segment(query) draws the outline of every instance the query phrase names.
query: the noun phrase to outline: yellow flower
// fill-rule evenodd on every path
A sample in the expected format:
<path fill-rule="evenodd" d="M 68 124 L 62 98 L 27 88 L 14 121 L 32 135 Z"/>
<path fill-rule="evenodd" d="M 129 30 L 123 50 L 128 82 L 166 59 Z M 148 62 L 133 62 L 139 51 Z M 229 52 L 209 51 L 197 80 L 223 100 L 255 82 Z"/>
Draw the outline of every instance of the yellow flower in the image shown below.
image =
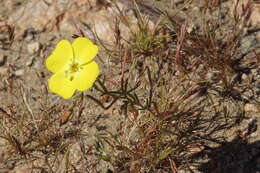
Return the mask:
<path fill-rule="evenodd" d="M 98 47 L 86 38 L 79 37 L 74 40 L 72 44 L 66 40 L 61 40 L 57 45 L 55 49 L 50 56 L 46 60 L 45 64 L 48 70 L 54 73 L 51 77 L 48 82 L 49 89 L 53 92 L 61 96 L 65 99 L 71 98 L 76 90 L 81 91 L 87 90 L 87 89 L 91 88 L 93 84 L 98 76 L 99 72 L 99 68 L 97 64 L 93 59 L 96 55 L 98 51 Z"/>

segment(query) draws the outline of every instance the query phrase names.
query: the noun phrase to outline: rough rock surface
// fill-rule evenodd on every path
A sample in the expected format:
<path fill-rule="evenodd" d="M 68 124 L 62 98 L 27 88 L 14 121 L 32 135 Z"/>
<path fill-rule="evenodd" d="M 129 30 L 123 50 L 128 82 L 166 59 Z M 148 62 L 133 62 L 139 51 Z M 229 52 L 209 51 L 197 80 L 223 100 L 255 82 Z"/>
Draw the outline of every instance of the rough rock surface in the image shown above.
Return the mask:
<path fill-rule="evenodd" d="M 24 6 L 17 10 L 17 12 L 11 15 L 8 20 L 9 24 L 15 25 L 17 28 L 16 36 L 17 38 L 21 37 L 28 28 L 33 28 L 36 32 L 51 31 L 56 31 L 62 35 L 67 36 L 75 34 L 81 34 L 81 32 L 87 35 L 91 38 L 94 38 L 95 34 L 106 44 L 110 45 L 115 43 L 115 39 L 114 32 L 116 28 L 116 21 L 118 21 L 118 29 L 120 30 L 121 36 L 125 39 L 129 39 L 130 29 L 125 25 L 130 25 L 133 30 L 136 28 L 137 21 L 131 10 L 127 7 L 122 4 L 118 3 L 117 7 L 107 2 L 107 4 L 95 0 L 87 1 L 75 0 L 77 1 L 57 0 L 51 0 L 47 1 L 30 1 Z M 124 20 L 130 23 L 122 23 L 122 20 L 119 19 L 125 18 Z M 90 32 L 90 27 L 93 32 Z"/>

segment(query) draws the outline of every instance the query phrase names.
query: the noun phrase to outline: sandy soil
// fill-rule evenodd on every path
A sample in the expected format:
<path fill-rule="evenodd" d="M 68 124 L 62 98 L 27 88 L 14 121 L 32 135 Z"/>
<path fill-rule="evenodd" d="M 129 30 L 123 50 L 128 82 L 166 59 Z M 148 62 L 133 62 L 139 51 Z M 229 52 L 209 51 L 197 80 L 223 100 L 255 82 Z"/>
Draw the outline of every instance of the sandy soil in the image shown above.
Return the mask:
<path fill-rule="evenodd" d="M 0 2 L 0 111 L 1 133 L 5 136 L 9 134 L 17 134 L 17 138 L 22 139 L 24 145 L 29 138 L 23 138 L 21 134 L 28 134 L 27 129 L 20 133 L 18 126 L 25 126 L 29 129 L 42 127 L 36 127 L 29 121 L 19 123 L 15 128 L 11 121 L 3 121 L 4 117 L 11 115 L 43 121 L 48 113 L 54 118 L 46 126 L 52 126 L 53 133 L 59 133 L 65 144 L 71 146 L 70 155 L 78 170 L 87 172 L 95 169 L 88 165 L 95 165 L 96 171 L 105 172 L 113 169 L 111 165 L 103 161 L 99 161 L 92 153 L 84 159 L 83 149 L 87 153 L 95 143 L 97 135 L 101 135 L 108 131 L 112 133 L 117 131 L 125 120 L 118 108 L 122 103 L 118 102 L 108 110 L 104 110 L 86 97 L 82 97 L 82 101 L 76 100 L 64 100 L 48 91 L 47 82 L 50 74 L 44 66 L 44 62 L 58 41 L 62 39 L 72 40 L 74 34 L 79 35 L 83 32 L 89 38 L 98 43 L 96 38 L 89 28 L 93 28 L 106 45 L 112 47 L 116 41 L 112 33 L 115 25 L 116 8 L 103 1 L 97 2 L 93 0 L 85 1 L 77 0 L 73 1 L 59 0 L 55 1 L 47 0 L 34 1 L 30 0 L 5 0 Z M 259 52 L 260 44 L 259 29 L 260 25 L 256 19 L 260 9 L 256 2 L 253 17 L 248 20 L 248 25 L 245 29 L 248 33 L 242 37 L 240 49 L 245 55 L 245 64 L 248 68 L 246 72 L 241 72 L 241 84 L 238 90 L 242 91 L 244 101 L 239 102 L 243 119 L 239 124 L 229 129 L 224 135 L 226 142 L 214 148 L 207 148 L 203 149 L 204 158 L 194 155 L 194 159 L 203 162 L 195 172 L 213 172 L 212 164 L 215 168 L 214 172 L 225 173 L 229 172 L 254 173 L 260 172 L 260 115 L 259 111 L 260 95 L 260 67 L 254 64 L 255 60 L 251 59 L 252 55 L 246 53 L 253 49 Z M 27 171 L 32 164 L 42 167 L 49 167 L 43 164 L 43 156 L 35 154 L 32 163 L 23 161 L 21 156 L 10 153 L 10 146 L 5 145 L 8 140 L 1 137 L 0 142 L 0 172 L 9 172 L 18 173 Z M 176 20 L 181 22 L 186 20 L 190 31 L 201 26 L 200 10 L 203 5 L 202 1 L 194 0 L 188 8 L 181 8 L 184 2 L 176 3 L 170 1 L 164 2 L 180 8 L 168 8 L 169 15 L 176 15 Z M 221 10 L 208 14 L 211 19 L 221 20 L 223 25 L 218 33 L 219 37 L 230 33 L 229 26 L 233 0 L 223 2 Z M 148 1 L 144 0 L 137 3 L 140 7 L 141 13 L 150 17 L 151 28 L 160 17 L 152 8 L 161 6 L 160 1 Z M 115 64 L 102 49 L 96 59 L 100 66 L 103 74 L 113 71 L 115 79 L 120 77 Z M 136 5 L 126 0 L 122 0 L 119 6 L 134 26 L 137 19 L 131 11 Z M 78 106 L 74 110 L 74 118 L 64 126 L 59 126 L 59 117 L 69 111 L 74 103 Z M 120 28 L 123 36 L 126 40 L 130 37 L 129 28 L 121 23 Z M 70 139 L 69 134 L 77 131 L 77 128 L 84 137 L 79 138 L 75 136 Z M 239 114 L 238 107 L 227 101 L 226 104 L 230 104 L 230 110 Z M 53 172 L 61 172 L 65 169 L 61 165 Z M 66 162 L 65 156 L 57 155 L 57 159 Z M 249 142 L 243 142 L 239 137 L 247 136 Z M 91 90 L 86 93 L 95 96 L 96 93 Z M 180 170 L 179 172 L 189 172 L 189 170 Z M 83 128 L 77 127 L 79 123 Z M 37 161 L 37 157 L 42 158 Z"/>

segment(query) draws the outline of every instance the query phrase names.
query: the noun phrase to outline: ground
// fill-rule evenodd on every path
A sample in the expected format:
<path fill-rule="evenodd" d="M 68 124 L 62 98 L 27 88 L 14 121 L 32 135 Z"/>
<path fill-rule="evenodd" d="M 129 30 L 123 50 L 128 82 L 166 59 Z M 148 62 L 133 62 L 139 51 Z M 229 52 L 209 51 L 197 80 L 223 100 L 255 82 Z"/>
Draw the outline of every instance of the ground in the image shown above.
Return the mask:
<path fill-rule="evenodd" d="M 140 0 L 120 0 L 113 2 L 102 0 L 77 0 L 73 1 L 59 0 L 14 0 L 0 2 L 0 156 L 0 172 L 131 172 L 180 172 L 255 173 L 260 172 L 260 62 L 259 3 L 255 1 L 217 0 L 166 0 L 162 1 Z M 51 75 L 43 64 L 58 42 L 63 39 L 71 41 L 78 36 L 86 36 L 99 46 L 99 54 L 95 59 L 99 65 L 101 73 L 93 88 L 83 93 L 77 92 L 73 98 L 65 100 L 49 91 L 47 82 Z"/>

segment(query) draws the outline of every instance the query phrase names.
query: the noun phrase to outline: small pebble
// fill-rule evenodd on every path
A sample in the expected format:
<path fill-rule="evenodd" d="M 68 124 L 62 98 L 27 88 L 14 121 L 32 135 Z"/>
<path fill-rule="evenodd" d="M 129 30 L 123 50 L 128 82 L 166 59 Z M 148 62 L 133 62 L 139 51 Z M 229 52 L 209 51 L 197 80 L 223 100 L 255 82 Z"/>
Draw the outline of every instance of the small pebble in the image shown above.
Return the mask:
<path fill-rule="evenodd" d="M 244 108 L 245 112 L 259 112 L 259 111 L 256 105 L 254 104 L 246 103 L 248 104 L 245 104 Z"/>
<path fill-rule="evenodd" d="M 37 52 L 38 52 L 38 51 L 40 48 L 40 44 L 37 42 L 32 43 L 28 44 L 27 49 L 29 54 L 33 54 Z"/>
<path fill-rule="evenodd" d="M 244 80 L 247 80 L 247 75 L 246 74 L 242 74 L 241 78 Z"/>
<path fill-rule="evenodd" d="M 257 69 L 252 69 L 251 72 L 254 76 L 255 75 L 257 74 Z"/>
<path fill-rule="evenodd" d="M 24 69 L 20 69 L 14 72 L 16 73 L 13 73 L 17 76 L 22 76 L 24 73 Z"/>

